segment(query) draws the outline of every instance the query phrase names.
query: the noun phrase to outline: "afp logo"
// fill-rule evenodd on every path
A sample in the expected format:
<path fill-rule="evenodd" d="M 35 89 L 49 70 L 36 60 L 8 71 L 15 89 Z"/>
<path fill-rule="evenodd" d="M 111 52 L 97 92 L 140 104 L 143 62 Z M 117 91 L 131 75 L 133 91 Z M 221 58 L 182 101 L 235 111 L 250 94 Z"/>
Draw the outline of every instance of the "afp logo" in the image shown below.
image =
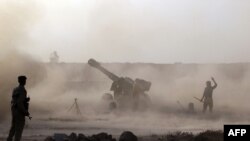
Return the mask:
<path fill-rule="evenodd" d="M 224 125 L 224 141 L 250 141 L 250 125 Z"/>

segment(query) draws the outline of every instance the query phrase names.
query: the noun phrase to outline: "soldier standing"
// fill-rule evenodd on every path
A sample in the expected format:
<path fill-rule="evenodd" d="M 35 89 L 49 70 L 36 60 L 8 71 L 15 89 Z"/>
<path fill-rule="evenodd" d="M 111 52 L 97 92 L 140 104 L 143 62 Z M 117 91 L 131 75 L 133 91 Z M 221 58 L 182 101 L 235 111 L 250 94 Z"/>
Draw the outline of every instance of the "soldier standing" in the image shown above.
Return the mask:
<path fill-rule="evenodd" d="M 11 107 L 12 117 L 11 127 L 9 133 L 7 140 L 8 141 L 12 141 L 12 139 L 15 135 L 15 140 L 13 141 L 20 141 L 22 136 L 23 129 L 25 124 L 25 116 L 27 116 L 29 117 L 28 107 L 28 103 L 30 99 L 31 98 L 27 97 L 27 92 L 24 86 L 25 86 L 26 82 L 26 76 L 19 76 L 18 78 L 19 86 L 14 89 L 12 95 Z"/>
<path fill-rule="evenodd" d="M 214 78 L 213 77 L 211 78 L 214 83 L 214 86 L 212 86 L 211 81 L 207 81 L 206 83 L 206 87 L 204 91 L 203 96 L 201 99 L 201 102 L 202 100 L 204 104 L 203 105 L 203 113 L 205 113 L 207 109 L 207 107 L 209 107 L 209 111 L 212 112 L 213 110 L 213 99 L 212 97 L 213 91 L 217 86 L 217 84 Z"/>

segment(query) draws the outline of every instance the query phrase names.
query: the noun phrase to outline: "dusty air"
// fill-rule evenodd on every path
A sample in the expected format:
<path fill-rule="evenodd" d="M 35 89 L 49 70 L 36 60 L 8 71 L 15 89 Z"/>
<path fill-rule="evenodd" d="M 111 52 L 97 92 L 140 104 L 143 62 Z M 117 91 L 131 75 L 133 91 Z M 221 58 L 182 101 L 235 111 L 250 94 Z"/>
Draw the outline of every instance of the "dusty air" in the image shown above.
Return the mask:
<path fill-rule="evenodd" d="M 139 0 L 95 0 L 87 1 L 47 0 L 41 1 L 37 0 L 17 1 L 0 1 L 0 127 L 0 140 L 15 141 L 135 141 L 222 141 L 224 136 L 224 125 L 250 124 L 249 99 L 250 65 L 249 32 L 249 22 L 250 2 L 244 1 L 206 1 L 188 0 L 184 2 L 180 0 L 173 1 L 169 0 L 162 1 L 148 0 L 143 2 Z M 229 130 L 229 136 L 247 135 L 248 130 Z"/>

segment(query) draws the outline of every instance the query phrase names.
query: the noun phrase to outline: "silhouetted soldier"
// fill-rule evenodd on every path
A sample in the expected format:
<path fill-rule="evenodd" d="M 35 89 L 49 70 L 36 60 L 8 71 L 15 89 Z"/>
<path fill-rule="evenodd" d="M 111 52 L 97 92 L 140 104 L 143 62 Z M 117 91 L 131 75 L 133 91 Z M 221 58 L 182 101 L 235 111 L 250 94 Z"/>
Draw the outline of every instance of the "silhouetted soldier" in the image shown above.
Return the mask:
<path fill-rule="evenodd" d="M 207 109 L 207 107 L 209 107 L 209 111 L 212 112 L 213 110 L 213 99 L 212 97 L 213 91 L 217 86 L 217 84 L 213 77 L 211 78 L 214 83 L 214 86 L 211 85 L 211 81 L 207 81 L 206 83 L 206 87 L 204 91 L 203 96 L 201 99 L 201 102 L 202 100 L 204 104 L 203 105 L 203 113 L 205 113 Z"/>
<path fill-rule="evenodd" d="M 25 86 L 26 82 L 26 76 L 19 76 L 18 78 L 19 86 L 14 89 L 12 94 L 11 109 L 12 115 L 12 119 L 11 126 L 8 138 L 7 137 L 7 141 L 12 141 L 12 139 L 15 135 L 15 140 L 13 141 L 20 141 L 22 136 L 23 129 L 25 124 L 25 116 L 29 116 L 28 107 L 28 103 L 30 99 L 31 98 L 27 97 L 27 92 L 24 86 Z"/>
<path fill-rule="evenodd" d="M 53 63 L 58 63 L 59 61 L 59 57 L 56 51 L 54 51 L 50 56 L 50 62 Z"/>

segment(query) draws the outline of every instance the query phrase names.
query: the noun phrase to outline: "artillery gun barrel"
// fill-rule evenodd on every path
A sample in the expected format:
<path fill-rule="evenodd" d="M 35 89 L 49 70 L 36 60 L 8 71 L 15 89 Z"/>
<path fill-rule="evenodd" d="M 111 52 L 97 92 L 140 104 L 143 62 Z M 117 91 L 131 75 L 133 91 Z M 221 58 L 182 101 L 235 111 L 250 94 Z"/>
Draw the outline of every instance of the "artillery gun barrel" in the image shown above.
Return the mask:
<path fill-rule="evenodd" d="M 113 81 L 116 81 L 120 78 L 118 76 L 112 73 L 100 65 L 100 63 L 93 59 L 89 59 L 88 62 L 89 65 L 97 69 L 106 75 Z"/>

